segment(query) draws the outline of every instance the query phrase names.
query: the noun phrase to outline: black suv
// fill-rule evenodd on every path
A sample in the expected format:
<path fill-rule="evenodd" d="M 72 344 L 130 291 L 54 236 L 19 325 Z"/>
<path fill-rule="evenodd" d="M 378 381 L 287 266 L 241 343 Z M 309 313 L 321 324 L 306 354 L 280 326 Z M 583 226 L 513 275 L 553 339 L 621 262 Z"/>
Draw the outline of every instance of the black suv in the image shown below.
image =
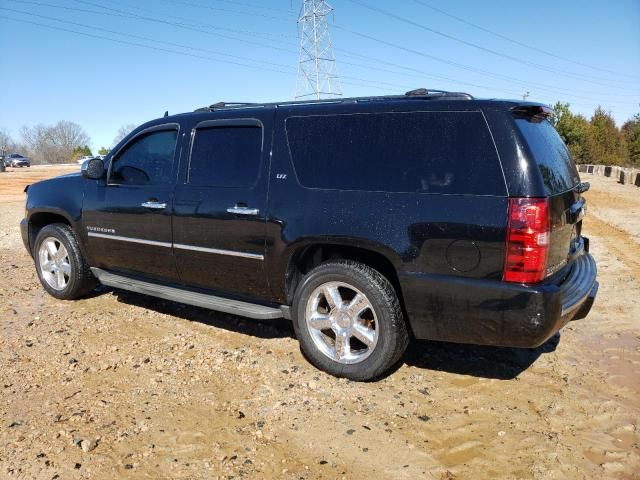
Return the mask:
<path fill-rule="evenodd" d="M 271 104 L 218 104 L 190 113 L 162 117 L 138 127 L 104 158 L 85 161 L 81 172 L 37 183 L 28 187 L 27 214 L 21 225 L 25 246 L 32 255 L 43 287 L 58 299 L 75 299 L 101 284 L 258 319 L 291 318 L 303 351 L 314 365 L 333 374 L 363 381 L 380 377 L 400 360 L 410 338 L 520 347 L 538 347 L 570 320 L 585 317 L 597 292 L 596 266 L 581 230 L 588 184 L 582 183 L 565 146 L 546 118 L 552 111 L 541 104 L 496 100 L 476 100 L 468 94 L 420 90 L 405 95 Z"/>

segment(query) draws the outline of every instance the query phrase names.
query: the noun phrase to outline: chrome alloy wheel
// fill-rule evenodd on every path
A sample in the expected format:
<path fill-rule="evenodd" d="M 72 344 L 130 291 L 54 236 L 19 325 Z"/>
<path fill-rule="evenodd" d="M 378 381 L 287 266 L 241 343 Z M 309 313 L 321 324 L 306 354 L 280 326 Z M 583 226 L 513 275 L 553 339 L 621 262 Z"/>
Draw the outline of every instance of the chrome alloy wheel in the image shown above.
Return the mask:
<path fill-rule="evenodd" d="M 46 283 L 52 288 L 56 290 L 64 290 L 68 284 L 71 273 L 71 267 L 68 253 L 64 245 L 57 239 L 53 237 L 47 237 L 41 242 L 38 253 L 38 260 L 42 276 Z"/>
<path fill-rule="evenodd" d="M 312 292 L 306 306 L 305 317 L 306 325 L 316 347 L 326 356 L 333 360 L 343 364 L 354 364 L 365 360 L 375 349 L 378 339 L 377 318 L 372 305 L 365 295 L 353 286 L 340 282 L 329 282 L 321 285 Z"/>

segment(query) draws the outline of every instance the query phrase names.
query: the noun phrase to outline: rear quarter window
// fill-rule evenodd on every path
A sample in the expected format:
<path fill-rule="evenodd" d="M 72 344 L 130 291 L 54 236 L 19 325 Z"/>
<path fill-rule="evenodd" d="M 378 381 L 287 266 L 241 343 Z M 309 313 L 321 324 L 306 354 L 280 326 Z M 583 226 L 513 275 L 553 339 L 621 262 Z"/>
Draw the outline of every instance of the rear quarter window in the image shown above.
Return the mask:
<path fill-rule="evenodd" d="M 286 120 L 287 137 L 294 166 L 299 182 L 307 188 L 446 194 L 506 195 L 506 188 L 497 153 L 487 125 L 481 112 L 413 112 L 409 113 L 386 113 L 291 117 Z"/>
<path fill-rule="evenodd" d="M 565 192 L 575 187 L 580 181 L 578 172 L 566 146 L 553 126 L 546 119 L 530 118 L 516 118 L 515 122 L 527 143 L 540 172 L 546 191 L 547 195 L 551 196 Z"/>

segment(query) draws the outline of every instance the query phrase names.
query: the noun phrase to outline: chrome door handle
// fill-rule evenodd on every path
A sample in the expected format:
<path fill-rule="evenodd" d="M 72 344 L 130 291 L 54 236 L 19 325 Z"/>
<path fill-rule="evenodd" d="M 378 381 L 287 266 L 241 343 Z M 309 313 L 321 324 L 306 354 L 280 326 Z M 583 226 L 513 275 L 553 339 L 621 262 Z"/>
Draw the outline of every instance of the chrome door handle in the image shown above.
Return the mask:
<path fill-rule="evenodd" d="M 250 215 L 254 216 L 258 215 L 259 211 L 259 209 L 251 208 L 243 206 L 233 206 L 235 207 L 231 207 L 227 208 L 227 212 L 229 213 L 241 215 Z"/>
<path fill-rule="evenodd" d="M 161 203 L 153 201 L 142 202 L 141 206 L 145 208 L 156 209 L 165 209 L 167 205 L 166 203 Z"/>

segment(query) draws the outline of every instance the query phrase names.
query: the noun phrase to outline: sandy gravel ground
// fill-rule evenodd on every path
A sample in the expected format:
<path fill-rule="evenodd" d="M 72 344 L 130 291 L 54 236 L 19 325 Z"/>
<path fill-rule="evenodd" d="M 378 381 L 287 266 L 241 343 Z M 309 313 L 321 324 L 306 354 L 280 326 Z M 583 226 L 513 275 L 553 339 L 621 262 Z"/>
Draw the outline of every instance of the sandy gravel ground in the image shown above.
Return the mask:
<path fill-rule="evenodd" d="M 542 347 L 532 350 L 486 348 L 427 342 L 414 342 L 397 372 L 376 383 L 361 384 L 333 378 L 316 370 L 302 358 L 288 322 L 258 322 L 104 288 L 85 300 L 64 303 L 47 296 L 37 281 L 32 262 L 22 246 L 17 225 L 23 213 L 23 185 L 62 171 L 35 167 L 0 174 L 0 478 L 41 479 L 97 478 L 203 479 L 239 478 L 560 479 L 640 479 L 640 214 L 640 189 L 618 185 L 613 180 L 587 177 L 593 183 L 585 227 L 599 265 L 600 294 L 589 318 L 570 324 Z"/>

